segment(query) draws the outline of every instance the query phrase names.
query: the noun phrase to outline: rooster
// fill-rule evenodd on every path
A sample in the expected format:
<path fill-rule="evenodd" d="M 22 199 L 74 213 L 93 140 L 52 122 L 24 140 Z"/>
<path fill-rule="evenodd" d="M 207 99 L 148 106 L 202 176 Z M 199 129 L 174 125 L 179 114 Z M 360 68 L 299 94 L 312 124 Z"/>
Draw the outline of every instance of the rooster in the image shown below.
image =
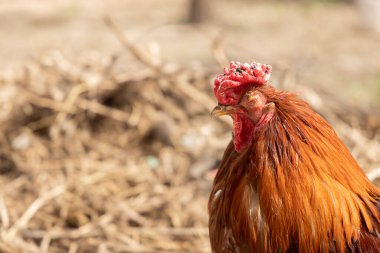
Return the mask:
<path fill-rule="evenodd" d="M 292 93 L 280 91 L 267 84 L 271 71 L 271 66 L 259 63 L 245 64 L 232 62 L 229 68 L 225 68 L 223 73 L 217 76 L 214 83 L 214 93 L 219 104 L 211 111 L 214 116 L 231 115 L 233 122 L 233 139 L 225 150 L 221 164 L 215 177 L 209 201 L 209 228 L 212 251 L 217 253 L 282 252 L 380 252 L 380 190 L 370 182 L 348 150 L 329 124 L 304 101 Z"/>

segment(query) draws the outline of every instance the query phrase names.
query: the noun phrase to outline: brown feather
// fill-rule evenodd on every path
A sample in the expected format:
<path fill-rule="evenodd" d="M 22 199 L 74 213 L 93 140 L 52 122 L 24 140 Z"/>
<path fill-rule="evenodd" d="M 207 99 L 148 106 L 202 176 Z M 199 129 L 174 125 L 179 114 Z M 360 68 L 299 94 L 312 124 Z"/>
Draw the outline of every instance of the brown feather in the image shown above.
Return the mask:
<path fill-rule="evenodd" d="M 235 151 L 232 142 L 226 149 L 211 192 L 209 203 L 210 223 L 209 223 L 212 252 L 380 252 L 380 213 L 377 204 L 380 199 L 380 190 L 370 182 L 346 147 L 338 137 L 330 125 L 305 102 L 293 94 L 278 91 L 268 85 L 256 89 L 266 96 L 268 103 L 273 102 L 276 108 L 275 114 L 271 121 L 257 132 L 251 145 L 240 154 Z"/>

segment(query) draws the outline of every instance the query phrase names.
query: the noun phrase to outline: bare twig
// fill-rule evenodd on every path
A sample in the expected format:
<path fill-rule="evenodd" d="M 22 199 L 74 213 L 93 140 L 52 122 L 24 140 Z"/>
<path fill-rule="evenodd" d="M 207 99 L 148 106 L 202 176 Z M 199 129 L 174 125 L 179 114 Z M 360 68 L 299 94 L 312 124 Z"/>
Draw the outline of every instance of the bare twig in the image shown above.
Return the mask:
<path fill-rule="evenodd" d="M 366 174 L 369 179 L 369 180 L 373 181 L 377 179 L 378 178 L 380 178 L 380 168 L 376 168 L 367 173 Z"/>
<path fill-rule="evenodd" d="M 220 31 L 215 37 L 212 43 L 212 51 L 215 59 L 220 67 L 223 68 L 228 65 L 228 59 L 223 49 L 223 45 L 224 35 L 222 31 Z"/>
<path fill-rule="evenodd" d="M 5 237 L 10 238 L 14 238 L 17 232 L 22 229 L 25 228 L 32 217 L 37 213 L 39 209 L 49 201 L 60 195 L 65 191 L 65 185 L 61 185 L 54 188 L 48 192 L 37 198 L 29 207 L 24 213 L 16 222 L 7 232 Z"/>
<path fill-rule="evenodd" d="M 100 230 L 94 228 L 93 224 L 90 224 L 83 226 L 76 230 L 53 230 L 49 231 L 39 230 L 25 230 L 23 234 L 26 238 L 35 239 L 40 239 L 44 238 L 47 234 L 52 239 L 76 239 L 74 240 L 90 237 L 95 237 L 101 234 Z"/>
<path fill-rule="evenodd" d="M 159 73 L 162 72 L 161 66 L 158 64 L 152 61 L 151 60 L 144 52 L 139 49 L 132 43 L 131 43 L 122 30 L 110 17 L 105 17 L 104 20 L 105 23 L 108 27 L 115 35 L 122 45 L 131 52 L 134 57 L 142 63 L 150 67 Z"/>
<path fill-rule="evenodd" d="M 107 117 L 111 118 L 118 121 L 127 123 L 129 124 L 128 120 L 130 115 L 121 110 L 113 108 L 108 107 L 96 102 L 81 98 L 77 98 L 77 105 L 78 107 L 87 111 Z"/>
<path fill-rule="evenodd" d="M 3 228 L 8 228 L 10 224 L 9 215 L 8 209 L 6 205 L 2 193 L 0 196 L 0 211 L 1 223 Z"/>

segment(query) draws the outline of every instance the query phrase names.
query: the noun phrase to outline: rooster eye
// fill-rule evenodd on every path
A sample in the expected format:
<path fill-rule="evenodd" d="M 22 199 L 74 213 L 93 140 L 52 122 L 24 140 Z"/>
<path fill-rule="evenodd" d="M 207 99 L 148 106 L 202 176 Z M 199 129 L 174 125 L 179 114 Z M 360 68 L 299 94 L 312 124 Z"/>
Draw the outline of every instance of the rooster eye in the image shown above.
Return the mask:
<path fill-rule="evenodd" d="M 250 91 L 246 93 L 245 97 L 247 102 L 256 103 L 261 102 L 259 101 L 263 100 L 263 95 L 258 91 Z"/>
<path fill-rule="evenodd" d="M 247 101 L 251 102 L 256 100 L 260 97 L 259 96 L 258 94 L 250 93 L 249 93 L 245 96 L 247 96 Z"/>
<path fill-rule="evenodd" d="M 258 96 L 257 95 L 253 95 L 248 97 L 248 101 L 251 101 L 249 102 L 257 100 Z"/>

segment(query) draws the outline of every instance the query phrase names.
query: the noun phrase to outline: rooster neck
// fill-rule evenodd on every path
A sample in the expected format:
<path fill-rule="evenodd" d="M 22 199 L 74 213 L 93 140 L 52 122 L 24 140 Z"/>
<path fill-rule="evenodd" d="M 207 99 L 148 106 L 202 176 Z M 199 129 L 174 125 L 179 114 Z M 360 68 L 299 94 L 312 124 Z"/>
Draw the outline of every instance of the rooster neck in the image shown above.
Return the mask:
<path fill-rule="evenodd" d="M 358 240 L 363 226 L 369 231 L 380 229 L 379 220 L 379 213 L 376 207 L 376 203 L 380 197 L 379 189 L 372 185 L 348 150 L 328 123 L 304 102 L 293 95 L 279 92 L 276 96 L 269 96 L 276 105 L 276 114 L 267 127 L 258 132 L 252 145 L 250 173 L 257 190 L 261 211 L 265 217 L 268 229 L 267 239 L 269 248 L 279 247 L 288 248 L 293 241 L 297 241 L 297 248 L 304 253 L 309 249 L 328 252 L 333 246 L 339 252 L 344 251 L 345 247 Z"/>

